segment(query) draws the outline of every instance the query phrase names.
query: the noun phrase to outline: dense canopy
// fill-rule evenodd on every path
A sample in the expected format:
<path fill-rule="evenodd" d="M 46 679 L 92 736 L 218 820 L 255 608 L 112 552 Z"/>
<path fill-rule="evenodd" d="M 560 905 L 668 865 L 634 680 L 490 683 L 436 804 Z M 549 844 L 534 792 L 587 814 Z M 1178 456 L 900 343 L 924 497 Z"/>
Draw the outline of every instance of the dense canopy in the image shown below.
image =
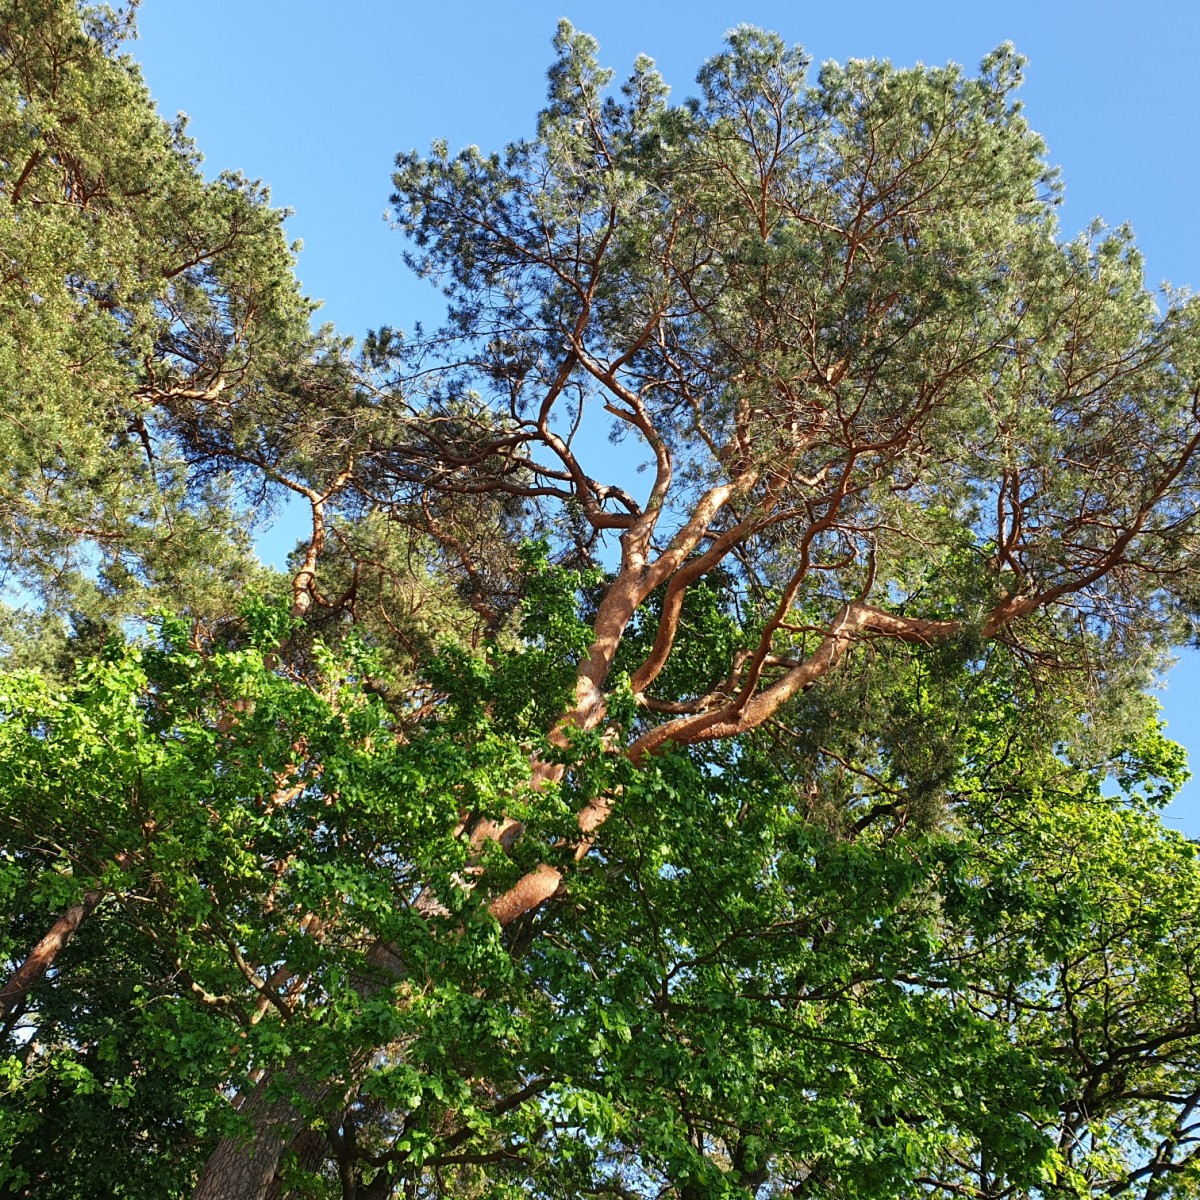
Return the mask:
<path fill-rule="evenodd" d="M 501 150 L 399 154 L 390 211 L 414 267 L 446 291 L 446 326 L 406 334 L 382 324 L 360 346 L 310 327 L 278 212 L 259 183 L 202 173 L 195 148 L 158 118 L 122 41 L 128 17 L 63 0 L 0 0 L 1 547 L 11 591 L 0 634 L 0 1032 L 0 1194 L 46 1197 L 715 1197 L 1185 1197 L 1198 1195 L 1200 860 L 1156 815 L 1187 775 L 1146 691 L 1170 646 L 1195 637 L 1200 454 L 1200 334 L 1195 301 L 1147 292 L 1131 235 L 1099 226 L 1065 241 L 1054 219 L 1060 184 L 1014 98 L 1024 63 L 1004 46 L 969 72 L 856 60 L 819 68 L 772 34 L 741 26 L 700 70 L 696 97 L 674 104 L 648 58 L 616 89 L 588 37 L 560 24 L 536 136 Z M 290 494 L 310 518 L 286 576 L 257 564 L 247 531 Z"/>

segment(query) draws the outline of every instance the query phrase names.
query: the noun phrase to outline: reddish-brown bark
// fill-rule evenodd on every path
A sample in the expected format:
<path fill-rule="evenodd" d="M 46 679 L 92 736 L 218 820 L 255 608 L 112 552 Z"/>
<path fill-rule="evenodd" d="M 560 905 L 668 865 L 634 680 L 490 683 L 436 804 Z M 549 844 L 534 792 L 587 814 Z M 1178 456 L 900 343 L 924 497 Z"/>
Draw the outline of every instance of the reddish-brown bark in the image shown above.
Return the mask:
<path fill-rule="evenodd" d="M 80 901 L 67 908 L 31 950 L 27 957 L 0 989 L 0 1025 L 7 1023 L 10 1017 L 24 1001 L 29 992 L 42 980 L 53 966 L 59 954 L 70 942 L 83 922 L 97 906 L 107 893 L 102 889 L 93 889 L 84 893 Z"/>

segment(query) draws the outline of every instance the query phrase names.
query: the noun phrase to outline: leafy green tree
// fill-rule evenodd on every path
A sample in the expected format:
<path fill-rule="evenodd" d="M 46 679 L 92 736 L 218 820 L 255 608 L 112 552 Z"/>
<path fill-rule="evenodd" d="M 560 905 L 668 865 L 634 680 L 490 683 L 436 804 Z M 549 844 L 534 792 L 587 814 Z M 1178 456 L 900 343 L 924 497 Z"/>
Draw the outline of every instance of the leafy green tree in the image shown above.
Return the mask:
<path fill-rule="evenodd" d="M 381 701 L 349 683 L 369 660 L 324 656 L 321 689 L 288 680 L 263 663 L 279 637 L 280 613 L 262 611 L 248 647 L 195 648 L 187 622 L 167 622 L 158 645 L 139 650 L 114 644 L 65 691 L 29 672 L 5 677 L 0 742 L 6 781 L 4 895 L 10 917 L 2 955 L 14 962 L 58 914 L 85 906 L 87 915 L 38 972 L 14 973 L 0 996 L 10 1047 L 3 1183 L 20 1194 L 85 1195 L 104 1178 L 114 1195 L 161 1195 L 164 1186 L 184 1187 L 206 1132 L 220 1127 L 221 1090 L 246 1087 L 255 1074 L 296 1054 L 324 1057 L 324 1070 L 340 1072 L 380 1035 L 382 1013 L 362 994 L 374 944 L 404 944 L 414 953 L 413 914 L 395 906 L 396 895 L 420 884 L 419 868 L 442 842 L 461 863 L 452 838 L 453 798 L 409 781 L 410 808 L 396 808 L 393 788 L 420 763 L 393 741 L 396 728 Z"/>
<path fill-rule="evenodd" d="M 1152 810 L 1183 777 L 1181 753 L 1154 729 L 1134 731 L 1103 761 L 1071 762 L 1055 751 L 1078 711 L 1058 708 L 1033 721 L 1017 699 L 1026 682 L 934 649 L 851 675 L 805 697 L 791 716 L 817 737 L 781 748 L 765 734 L 660 755 L 638 770 L 597 744 L 575 746 L 558 786 L 528 790 L 528 756 L 573 688 L 572 652 L 589 628 L 575 614 L 580 580 L 531 557 L 521 643 L 477 655 L 448 649 L 427 668 L 441 704 L 403 723 L 356 682 L 374 667 L 361 650 L 325 656 L 322 688 L 285 679 L 270 664 L 280 618 L 260 611 L 249 648 L 193 648 L 184 623 L 167 624 L 157 646 L 112 649 L 65 694 L 26 674 L 6 679 L 0 757 L 6 776 L 8 959 L 57 913 L 91 891 L 102 893 L 89 921 L 13 1011 L 4 1128 L 9 1191 L 29 1195 L 160 1194 L 168 1179 L 185 1186 L 215 1134 L 288 1109 L 320 1124 L 315 1146 L 301 1137 L 277 1180 L 316 1195 L 575 1195 L 596 1189 L 630 1195 L 915 1195 L 970 1187 L 982 1195 L 1078 1194 L 1156 1178 L 1186 1179 L 1188 1138 L 1169 1131 L 1186 1113 L 1200 1031 L 1193 1005 L 1194 914 L 1200 867 L 1191 844 L 1162 830 Z M 577 809 L 597 790 L 622 797 L 591 854 L 574 865 L 564 900 L 501 927 L 488 915 L 550 844 L 567 870 Z M 466 812 L 521 816 L 528 832 L 509 854 L 458 835 Z M 927 773 L 901 754 L 907 718 L 924 720 L 955 766 L 931 758 Z M 713 622 L 694 621 L 691 652 L 712 652 Z M 273 1071 L 271 1109 L 253 1103 L 262 1070 Z M 543 704 L 529 704 L 531 672 L 541 680 Z M 305 1185 L 287 1172 L 307 1164 L 317 1172 Z M 894 731 L 877 732 L 880 709 L 896 718 Z M 1124 795 L 1100 790 L 1110 774 Z"/>

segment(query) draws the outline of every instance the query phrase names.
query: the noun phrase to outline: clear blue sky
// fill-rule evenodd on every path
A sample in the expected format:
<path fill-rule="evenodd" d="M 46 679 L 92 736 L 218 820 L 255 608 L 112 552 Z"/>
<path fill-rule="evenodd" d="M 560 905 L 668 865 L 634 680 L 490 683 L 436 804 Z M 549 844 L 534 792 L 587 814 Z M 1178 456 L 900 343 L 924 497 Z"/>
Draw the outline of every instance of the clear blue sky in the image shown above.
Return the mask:
<path fill-rule="evenodd" d="M 550 38 L 561 15 L 599 39 L 604 61 L 622 76 L 640 51 L 653 56 L 678 98 L 689 94 L 696 71 L 730 26 L 749 21 L 803 44 L 815 60 L 886 56 L 898 64 L 960 62 L 973 67 L 997 43 L 1010 39 L 1030 61 L 1023 96 L 1030 123 L 1043 135 L 1067 185 L 1062 227 L 1069 235 L 1098 215 L 1111 224 L 1131 222 L 1146 258 L 1148 281 L 1200 288 L 1200 90 L 1196 85 L 1200 5 L 1194 0 L 987 3 L 883 0 L 838 5 L 770 0 L 697 0 L 693 3 L 618 0 L 426 3 L 346 0 L 339 6 L 302 0 L 145 0 L 140 16 L 141 40 L 133 48 L 164 116 L 184 110 L 211 172 L 234 167 L 271 184 L 276 202 L 295 210 L 288 228 L 305 243 L 299 270 L 308 293 L 324 300 L 323 317 L 354 336 L 383 323 L 403 326 L 437 317 L 436 295 L 405 273 L 401 238 L 383 222 L 393 154 L 444 136 L 454 148 L 474 142 L 488 150 L 530 132 L 543 97 Z M 1190 747 L 1200 775 L 1200 656 L 1188 651 L 1172 674 L 1163 698 L 1171 735 Z M 1200 836 L 1200 783 L 1192 783 L 1166 818 L 1193 836 Z"/>

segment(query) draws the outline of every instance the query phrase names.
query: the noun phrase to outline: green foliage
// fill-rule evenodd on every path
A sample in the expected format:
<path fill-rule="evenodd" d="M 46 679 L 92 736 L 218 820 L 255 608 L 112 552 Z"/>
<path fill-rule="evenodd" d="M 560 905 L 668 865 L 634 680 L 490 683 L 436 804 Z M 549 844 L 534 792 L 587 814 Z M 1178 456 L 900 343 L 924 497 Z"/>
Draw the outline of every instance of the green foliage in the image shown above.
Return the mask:
<path fill-rule="evenodd" d="M 243 418 L 281 392 L 284 374 L 302 367 L 315 351 L 307 326 L 311 307 L 298 293 L 281 219 L 261 185 L 230 173 L 205 182 L 198 153 L 182 129 L 158 118 L 136 66 L 118 50 L 128 19 L 103 8 L 82 10 L 73 0 L 34 0 L 0 6 L 0 148 L 5 194 L 0 230 L 7 265 L 0 288 L 0 380 L 7 400 L 0 445 L 7 472 L 0 496 L 0 557 L 6 574 L 66 616 L 98 621 L 129 616 L 165 600 L 201 615 L 229 612 L 228 597 L 267 581 L 252 553 L 242 502 L 227 470 L 189 471 L 196 434 L 222 406 L 238 406 Z"/>
<path fill-rule="evenodd" d="M 1180 780 L 1181 754 L 1150 725 L 1087 772 L 1055 755 L 1053 733 L 1026 724 L 1014 699 L 959 660 L 846 683 L 866 717 L 807 722 L 859 747 L 845 823 L 814 820 L 813 787 L 832 805 L 833 771 L 849 761 L 836 740 L 784 755 L 766 737 L 662 756 L 635 771 L 586 738 L 573 748 L 560 790 L 522 794 L 530 745 L 545 723 L 528 703 L 529 665 L 570 682 L 580 643 L 583 581 L 531 549 L 522 639 L 475 657 L 449 646 L 429 671 L 445 700 L 402 736 L 385 706 L 359 686 L 376 666 L 361 645 L 322 651 L 323 677 L 311 687 L 279 676 L 256 647 L 194 649 L 186 623 L 164 620 L 160 640 L 139 649 L 114 643 L 64 690 L 27 672 L 4 679 L 0 761 L 4 776 L 6 956 L 13 957 L 88 887 L 107 897 L 14 1023 L 3 1106 L 8 1186 L 48 1195 L 154 1195 L 166 1160 L 182 1182 L 228 1119 L 218 1090 L 246 1086 L 245 1070 L 287 1062 L 296 1093 L 345 1074 L 367 1047 L 377 1048 L 354 1105 L 340 1120 L 396 1180 L 450 1170 L 481 1195 L 570 1195 L 601 1182 L 734 1196 L 784 1186 L 797 1194 L 918 1195 L 917 1176 L 962 1183 L 961 1163 L 976 1156 L 1018 1193 L 1139 1160 L 1125 1124 L 1192 1069 L 1191 957 L 1200 866 L 1190 845 L 1162 831 L 1146 800 L 1164 798 Z M 599 791 L 620 796 L 595 856 L 581 864 L 553 916 L 503 938 L 483 907 L 545 846 L 569 835 L 573 810 Z M 951 727 L 957 766 L 939 765 L 947 813 L 936 828 L 906 820 L 894 797 L 916 786 L 912 762 L 897 753 L 876 714 L 916 702 Z M 528 826 L 513 863 L 493 854 L 475 887 L 463 887 L 466 848 L 450 831 L 463 816 L 518 815 Z M 709 604 L 714 593 L 700 592 L 695 654 L 729 634 Z M 265 646 L 283 628 L 270 608 L 254 606 L 250 623 Z M 1107 762 L 1132 799 L 1107 799 L 1099 786 Z M 1090 1101 L 1097 1062 L 1120 1083 Z M 413 903 L 423 888 L 440 897 L 441 918 Z M 948 702 L 953 687 L 973 692 L 972 704 Z M 1137 1047 L 1165 1037 L 1149 1060 Z"/>
<path fill-rule="evenodd" d="M 1143 685 L 1194 606 L 1197 342 L 1193 303 L 1152 304 L 1126 230 L 1056 240 L 1056 181 L 1014 98 L 1023 62 L 1001 47 L 977 74 L 856 60 L 819 70 L 773 35 L 740 26 L 699 73 L 699 96 L 675 107 L 647 58 L 614 95 L 593 41 L 562 22 L 536 136 L 497 153 L 401 155 L 392 214 L 452 302 L 448 328 L 431 337 L 372 334 L 358 363 L 333 334 L 310 335 L 277 210 L 240 176 L 203 180 L 194 147 L 155 116 L 135 67 L 117 49 L 124 18 L 62 0 L 0 5 L 0 228 L 12 268 L 0 282 L 0 373 L 11 419 L 1 427 L 0 549 L 43 608 L 0 611 L 0 958 L 6 966 L 0 1070 L 0 1191 L 57 1198 L 224 1195 L 722 1198 L 1182 1196 L 1200 1195 L 1191 1120 L 1200 1094 L 1200 861 L 1156 815 L 1187 777 L 1183 751 L 1165 738 Z M 253 504 L 284 489 L 312 513 L 289 589 L 254 565 L 245 537 Z M 593 480 L 578 457 L 585 407 L 598 401 L 654 468 L 645 497 Z"/>
<path fill-rule="evenodd" d="M 456 797 L 435 769 L 442 746 L 401 753 L 384 706 L 351 683 L 368 662 L 360 648 L 325 655 L 327 674 L 320 689 L 291 683 L 267 669 L 258 648 L 198 652 L 181 639 L 181 623 L 166 622 L 162 643 L 139 650 L 114 644 L 63 690 L 27 673 L 4 678 L 0 748 L 5 780 L 6 906 L 13 918 L 3 953 L 14 959 L 60 911 L 93 888 L 107 897 L 57 969 L 61 985 L 36 993 L 15 1025 L 6 1104 L 9 1183 L 37 1181 L 38 1194 L 75 1194 L 100 1146 L 73 1154 L 78 1174 L 63 1170 L 67 1136 L 87 1148 L 108 1107 L 133 1111 L 103 1148 L 111 1178 L 141 1179 L 136 1162 L 174 1155 L 177 1138 L 193 1142 L 214 1119 L 215 1088 L 242 1084 L 241 1064 L 274 1062 L 303 1050 L 316 1070 L 334 1070 L 352 1045 L 379 1037 L 381 1016 L 352 985 L 368 967 L 370 946 L 383 937 L 410 945 L 414 914 L 394 908 L 397 890 L 462 860 L 446 832 L 456 817 Z M 303 1002 L 295 1012 L 265 981 L 285 961 L 310 979 Z M 261 1020 L 260 1000 L 277 1006 L 276 1020 Z M 183 1178 L 196 1162 L 185 1155 L 177 1167 Z M 68 1115 L 87 1097 L 87 1114 Z"/>

